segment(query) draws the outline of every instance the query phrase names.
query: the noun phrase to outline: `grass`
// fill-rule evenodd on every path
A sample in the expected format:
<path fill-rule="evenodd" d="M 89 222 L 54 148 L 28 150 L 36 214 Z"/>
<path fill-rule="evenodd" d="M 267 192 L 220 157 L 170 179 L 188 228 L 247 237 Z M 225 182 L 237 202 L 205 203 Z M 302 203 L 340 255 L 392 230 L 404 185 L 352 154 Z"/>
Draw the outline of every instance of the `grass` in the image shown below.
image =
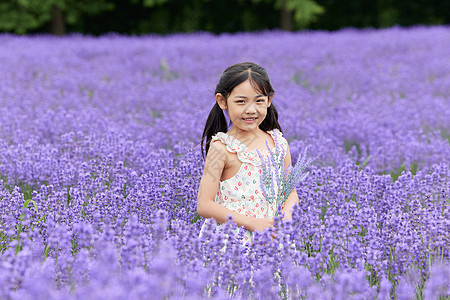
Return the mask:
<path fill-rule="evenodd" d="M 389 173 L 393 181 L 395 182 L 402 174 L 407 172 L 410 171 L 413 176 L 416 175 L 418 169 L 418 165 L 417 162 L 412 162 L 408 170 L 403 162 L 399 168 L 398 168 L 393 171 L 392 171 Z"/>

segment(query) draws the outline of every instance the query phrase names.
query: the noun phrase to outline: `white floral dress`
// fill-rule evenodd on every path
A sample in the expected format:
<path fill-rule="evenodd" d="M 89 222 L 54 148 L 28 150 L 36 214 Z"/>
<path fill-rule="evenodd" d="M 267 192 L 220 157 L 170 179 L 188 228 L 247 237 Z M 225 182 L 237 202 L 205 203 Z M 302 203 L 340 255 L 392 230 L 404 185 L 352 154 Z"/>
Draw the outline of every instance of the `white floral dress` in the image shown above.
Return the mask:
<path fill-rule="evenodd" d="M 265 198 L 260 186 L 260 178 L 262 171 L 262 165 L 256 149 L 249 151 L 247 147 L 236 138 L 219 131 L 217 134 L 212 137 L 211 143 L 216 140 L 220 140 L 225 145 L 227 150 L 232 153 L 236 153 L 238 158 L 242 163 L 240 168 L 236 175 L 219 183 L 218 190 L 214 201 L 231 210 L 253 218 L 260 218 L 273 219 L 277 207 L 275 202 L 271 204 Z M 287 152 L 287 141 L 278 129 L 267 131 L 273 138 L 276 136 L 278 142 L 283 149 Z M 252 232 L 244 229 L 244 243 L 248 242 L 252 240 Z M 268 158 L 269 151 L 266 147 L 258 150 L 264 158 Z M 206 221 L 202 226 L 200 233 L 200 237 L 205 226 Z"/>

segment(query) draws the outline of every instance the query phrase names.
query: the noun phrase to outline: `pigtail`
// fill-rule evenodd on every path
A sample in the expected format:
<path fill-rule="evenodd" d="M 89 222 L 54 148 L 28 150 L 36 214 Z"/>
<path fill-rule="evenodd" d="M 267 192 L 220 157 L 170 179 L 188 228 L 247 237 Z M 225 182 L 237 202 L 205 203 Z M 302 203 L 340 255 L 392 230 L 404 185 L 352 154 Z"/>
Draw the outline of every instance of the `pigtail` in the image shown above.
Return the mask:
<path fill-rule="evenodd" d="M 209 114 L 206 123 L 202 136 L 201 143 L 201 148 L 203 160 L 208 153 L 212 136 L 219 132 L 227 132 L 228 128 L 223 110 L 220 107 L 217 102 L 216 102 Z M 204 153 L 203 148 L 204 142 L 206 138 L 205 150 L 206 154 Z"/>

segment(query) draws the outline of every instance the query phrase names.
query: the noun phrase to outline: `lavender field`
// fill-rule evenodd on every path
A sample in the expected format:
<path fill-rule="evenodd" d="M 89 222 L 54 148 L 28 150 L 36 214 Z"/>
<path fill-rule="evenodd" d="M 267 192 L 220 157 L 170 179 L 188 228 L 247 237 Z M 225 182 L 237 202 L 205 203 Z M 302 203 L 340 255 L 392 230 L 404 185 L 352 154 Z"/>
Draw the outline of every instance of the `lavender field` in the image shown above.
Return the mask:
<path fill-rule="evenodd" d="M 343 30 L 336 32 L 272 32 L 213 35 L 205 33 L 137 37 L 110 35 L 97 38 L 75 35 L 67 37 L 0 35 L 0 299 L 259 299 L 445 299 L 450 293 L 450 27 L 417 27 L 379 30 Z M 275 89 L 273 103 L 279 111 L 279 122 L 289 143 L 293 161 L 308 147 L 308 153 L 319 156 L 307 179 L 297 186 L 300 201 L 291 221 L 276 220 L 276 240 L 270 230 L 256 235 L 254 244 L 247 248 L 233 237 L 234 223 L 224 225 L 224 232 L 215 232 L 216 225 L 211 221 L 202 239 L 197 237 L 204 219 L 196 214 L 197 192 L 204 164 L 198 144 L 210 110 L 215 102 L 213 93 L 222 71 L 232 63 L 252 61 L 266 68 Z"/>

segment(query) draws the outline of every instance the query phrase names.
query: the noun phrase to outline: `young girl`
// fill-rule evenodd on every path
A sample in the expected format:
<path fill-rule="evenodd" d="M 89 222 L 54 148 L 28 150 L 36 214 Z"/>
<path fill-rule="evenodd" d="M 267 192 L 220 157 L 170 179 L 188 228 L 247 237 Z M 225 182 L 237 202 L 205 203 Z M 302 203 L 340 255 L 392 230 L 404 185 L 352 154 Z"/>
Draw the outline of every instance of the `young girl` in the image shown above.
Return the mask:
<path fill-rule="evenodd" d="M 287 141 L 282 135 L 281 127 L 278 122 L 278 113 L 272 102 L 274 91 L 267 74 L 263 68 L 253 63 L 247 62 L 233 65 L 227 68 L 222 75 L 215 91 L 216 102 L 208 117 L 201 141 L 202 153 L 203 157 L 203 142 L 206 137 L 206 158 L 204 172 L 200 182 L 197 201 L 197 210 L 199 215 L 206 218 L 213 218 L 219 223 L 226 223 L 228 215 L 232 215 L 234 222 L 240 227 L 245 227 L 244 242 L 249 242 L 252 238 L 252 232 L 256 230 L 261 231 L 269 227 L 273 227 L 273 220 L 276 209 L 276 203 L 270 204 L 265 198 L 260 187 L 261 163 L 257 150 L 266 158 L 269 153 L 266 141 L 271 149 L 275 147 L 274 137 L 284 149 L 286 154 L 284 160 L 286 169 L 291 162 L 291 157 Z M 282 210 L 285 215 L 284 219 L 291 219 L 291 209 L 298 200 L 297 192 L 295 188 L 286 201 Z M 223 111 L 227 112 L 232 126 L 229 131 Z M 203 224 L 200 236 L 205 225 Z"/>

